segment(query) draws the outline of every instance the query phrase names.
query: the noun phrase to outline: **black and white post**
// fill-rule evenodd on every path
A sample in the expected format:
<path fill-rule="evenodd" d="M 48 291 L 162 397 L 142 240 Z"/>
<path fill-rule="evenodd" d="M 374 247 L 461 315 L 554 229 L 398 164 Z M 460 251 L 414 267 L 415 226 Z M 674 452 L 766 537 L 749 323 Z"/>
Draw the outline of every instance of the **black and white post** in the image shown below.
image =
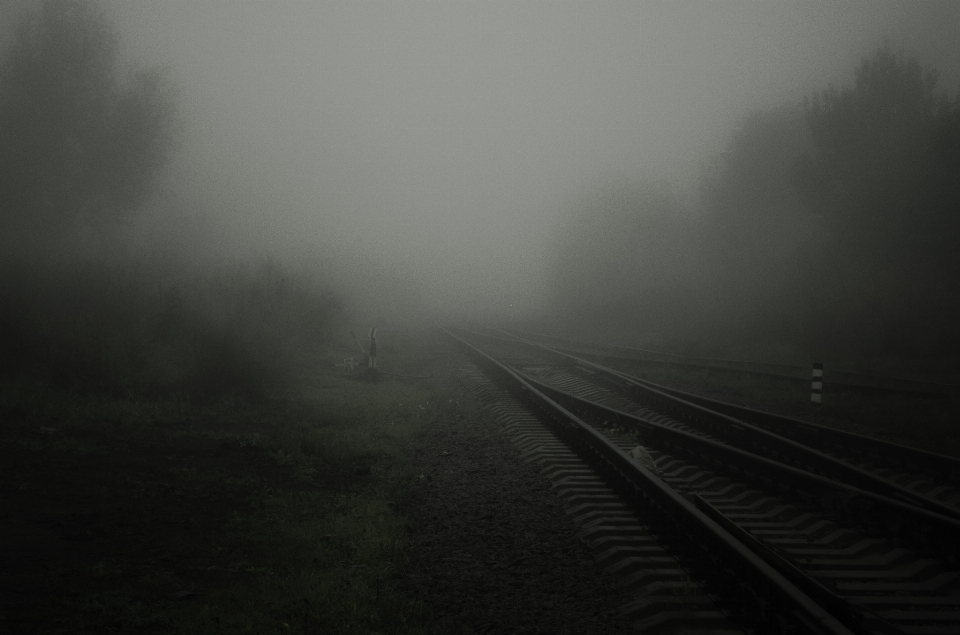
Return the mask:
<path fill-rule="evenodd" d="M 814 362 L 812 369 L 811 392 L 811 405 L 815 408 L 820 408 L 822 403 L 823 375 L 823 362 Z"/>

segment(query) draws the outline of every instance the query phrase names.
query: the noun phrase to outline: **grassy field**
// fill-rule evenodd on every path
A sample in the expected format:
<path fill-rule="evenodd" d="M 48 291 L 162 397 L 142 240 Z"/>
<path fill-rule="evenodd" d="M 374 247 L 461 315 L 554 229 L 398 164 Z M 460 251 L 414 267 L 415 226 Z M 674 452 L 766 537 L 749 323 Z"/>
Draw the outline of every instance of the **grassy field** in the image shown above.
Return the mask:
<path fill-rule="evenodd" d="M 703 396 L 807 420 L 815 420 L 831 426 L 939 453 L 960 457 L 960 401 L 957 397 L 918 395 L 846 389 L 825 383 L 822 409 L 811 409 L 809 385 L 786 379 L 709 368 L 691 369 L 597 357 L 598 362 L 605 363 L 644 379 Z"/>
<path fill-rule="evenodd" d="M 383 377 L 377 383 L 346 375 L 332 363 L 352 354 L 350 341 L 332 346 L 300 371 L 298 386 L 288 396 L 254 404 L 229 399 L 202 403 L 93 396 L 11 380 L 0 385 L 0 543 L 3 554 L 1 631 L 24 633 L 63 632 L 250 633 L 417 633 L 428 616 L 422 598 L 402 594 L 396 582 L 404 574 L 402 494 L 417 482 L 407 451 L 421 426 L 453 406 L 434 381 Z M 380 351 L 388 370 L 413 375 L 427 374 L 431 355 L 438 355 L 436 338 L 384 333 Z"/>

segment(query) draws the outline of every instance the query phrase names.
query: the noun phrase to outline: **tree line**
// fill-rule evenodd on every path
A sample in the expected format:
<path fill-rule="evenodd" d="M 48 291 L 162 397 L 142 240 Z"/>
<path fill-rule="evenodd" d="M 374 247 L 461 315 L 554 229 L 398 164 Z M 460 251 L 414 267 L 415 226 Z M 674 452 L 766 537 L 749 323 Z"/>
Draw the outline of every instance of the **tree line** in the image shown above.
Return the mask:
<path fill-rule="evenodd" d="M 0 174 L 0 222 L 6 235 L 36 240 L 69 234 L 80 227 L 101 226 L 124 220 L 151 194 L 156 178 L 171 155 L 178 132 L 176 101 L 173 85 L 160 67 L 126 68 L 119 63 L 119 36 L 102 13 L 89 3 L 72 0 L 48 0 L 35 12 L 22 17 L 0 61 Z"/>
<path fill-rule="evenodd" d="M 740 120 L 725 151 L 703 165 L 699 209 L 685 218 L 653 227 L 650 219 L 684 216 L 670 210 L 678 203 L 650 195 L 663 188 L 640 183 L 625 200 L 622 187 L 604 188 L 579 200 L 567 236 L 575 236 L 587 225 L 628 227 L 632 249 L 624 250 L 614 270 L 635 272 L 618 282 L 590 271 L 591 254 L 566 251 L 557 256 L 555 301 L 587 321 L 630 324 L 653 339 L 695 352 L 788 350 L 805 355 L 890 356 L 946 359 L 960 355 L 958 273 L 960 266 L 960 98 L 941 89 L 937 72 L 885 44 L 856 67 L 852 84 L 839 88 L 831 86 L 794 104 L 748 114 Z M 572 284 L 594 289 L 590 302 L 577 302 Z M 649 247 L 656 241 L 683 244 L 682 250 Z M 656 266 L 635 266 L 651 256 L 661 260 Z"/>
<path fill-rule="evenodd" d="M 262 265 L 209 261 L 203 268 L 180 257 L 177 244 L 152 245 L 149 253 L 125 247 L 123 228 L 135 222 L 143 205 L 161 191 L 164 168 L 173 159 L 182 128 L 175 85 L 162 67 L 124 65 L 118 34 L 103 12 L 87 0 L 47 0 L 24 14 L 0 56 L 0 379 L 37 381 L 62 389 L 155 398 L 262 398 L 282 389 L 291 376 L 301 350 L 315 350 L 339 309 L 339 300 L 306 275 L 293 275 L 269 263 Z M 156 243 L 175 240 L 166 235 L 154 237 Z M 155 214 L 167 212 L 158 204 Z"/>

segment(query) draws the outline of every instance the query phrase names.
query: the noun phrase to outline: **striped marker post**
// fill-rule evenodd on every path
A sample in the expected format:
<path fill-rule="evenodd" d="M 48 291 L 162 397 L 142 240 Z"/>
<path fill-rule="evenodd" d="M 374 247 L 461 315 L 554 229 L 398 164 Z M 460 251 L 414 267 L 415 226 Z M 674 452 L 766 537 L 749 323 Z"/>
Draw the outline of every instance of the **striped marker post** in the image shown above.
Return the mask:
<path fill-rule="evenodd" d="M 823 375 L 823 362 L 814 362 L 812 369 L 811 394 L 811 403 L 814 408 L 819 408 L 822 403 Z"/>

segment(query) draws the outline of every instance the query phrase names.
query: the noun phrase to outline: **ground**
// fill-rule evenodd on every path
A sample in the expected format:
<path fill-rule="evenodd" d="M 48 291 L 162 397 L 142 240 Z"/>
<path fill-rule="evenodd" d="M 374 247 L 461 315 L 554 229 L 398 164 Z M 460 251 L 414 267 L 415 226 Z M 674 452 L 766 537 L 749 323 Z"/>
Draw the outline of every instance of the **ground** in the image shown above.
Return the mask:
<path fill-rule="evenodd" d="M 290 395 L 254 405 L 241 400 L 193 403 L 82 395 L 9 380 L 0 386 L 0 633 L 136 632 L 141 633 L 409 633 L 618 632 L 626 627 L 615 611 L 626 599 L 593 565 L 592 555 L 545 482 L 455 380 L 463 357 L 435 332 L 381 330 L 378 381 L 334 365 L 355 352 L 353 340 L 326 350 L 304 366 Z M 873 415 L 866 402 L 862 403 L 859 422 L 852 408 L 828 410 L 836 423 L 951 450 L 956 446 L 955 420 Z M 722 398 L 789 411 L 805 398 L 755 381 L 692 375 L 656 378 Z"/>
<path fill-rule="evenodd" d="M 9 381 L 0 391 L 0 631 L 17 633 L 134 632 L 418 632 L 424 618 L 421 598 L 395 590 L 404 568 L 402 541 L 405 519 L 396 509 L 411 477 L 408 446 L 424 422 L 443 416 L 441 388 L 427 380 L 395 378 L 374 382 L 346 375 L 332 364 L 339 354 L 335 350 L 305 372 L 299 394 L 265 404 L 221 403 L 203 405 L 87 396 Z M 415 375 L 429 374 L 431 338 L 413 341 L 407 337 L 409 352 L 397 353 L 394 368 Z"/>

